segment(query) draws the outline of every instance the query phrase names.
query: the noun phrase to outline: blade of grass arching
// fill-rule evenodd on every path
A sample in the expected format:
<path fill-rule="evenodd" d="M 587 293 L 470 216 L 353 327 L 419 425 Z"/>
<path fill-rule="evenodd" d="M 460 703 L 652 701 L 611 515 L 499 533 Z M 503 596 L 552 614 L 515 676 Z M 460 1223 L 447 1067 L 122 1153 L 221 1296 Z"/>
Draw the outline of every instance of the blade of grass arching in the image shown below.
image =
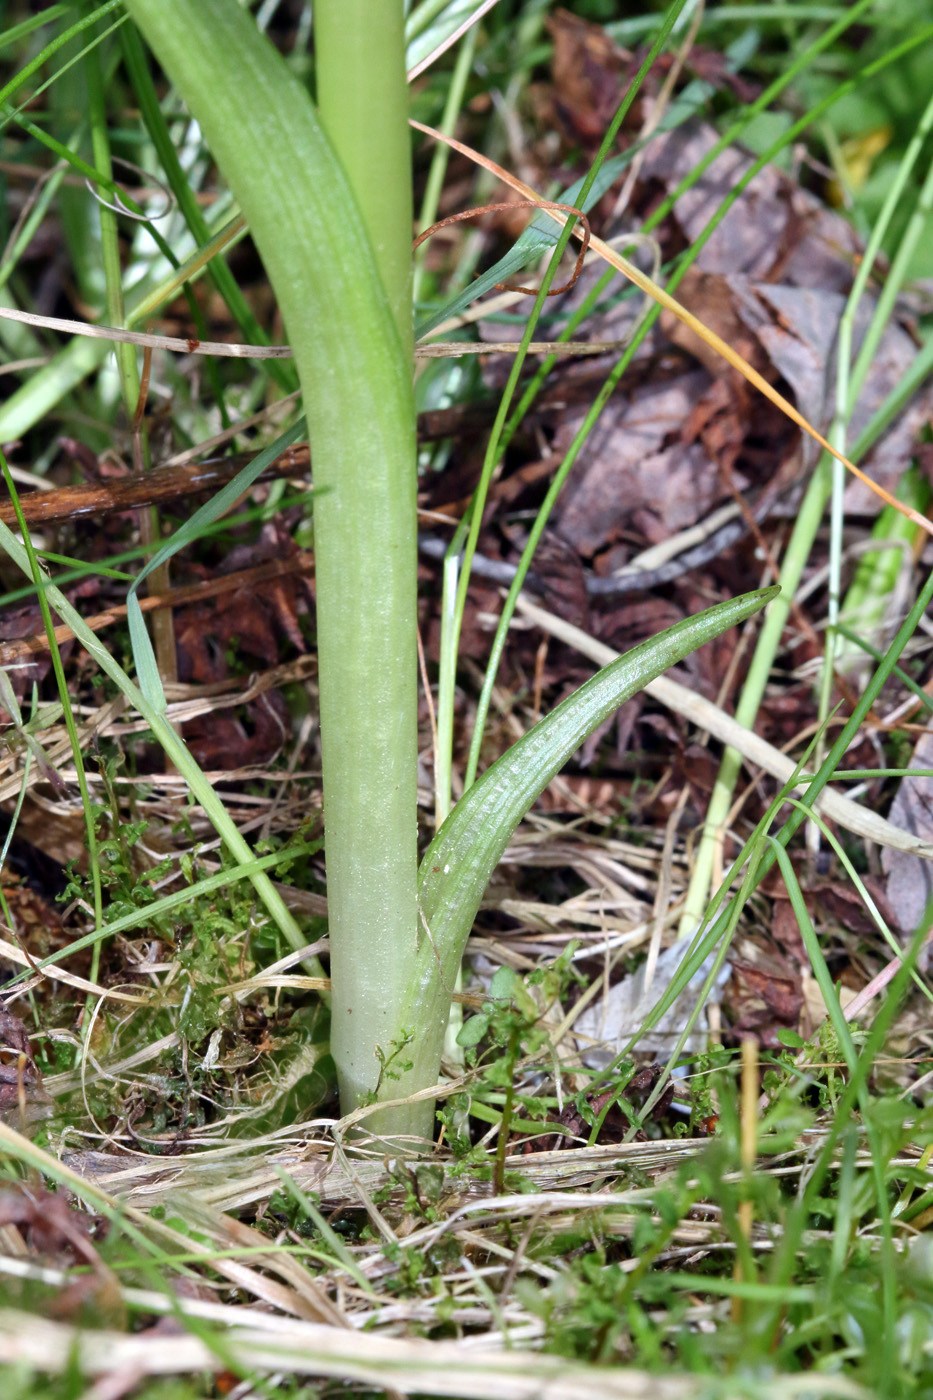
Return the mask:
<path fill-rule="evenodd" d="M 567 217 L 537 295 L 511 368 L 487 443 L 480 479 L 471 502 L 470 526 L 466 542 L 456 605 L 456 619 L 452 648 L 457 649 L 470 579 L 471 565 L 481 527 L 488 489 L 499 458 L 501 437 L 530 342 L 550 287 L 572 232 L 574 219 Z M 593 163 L 580 188 L 578 199 L 585 204 L 625 117 L 655 59 L 661 51 L 677 18 L 685 6 L 686 0 L 675 0 L 667 12 L 650 50 L 629 87 L 607 130 Z M 485 717 L 476 716 L 464 785 L 468 790 L 475 779 Z"/>
<path fill-rule="evenodd" d="M 14 563 L 38 585 L 40 594 L 70 628 L 91 657 L 126 697 L 130 704 L 146 721 L 153 733 L 205 812 L 215 829 L 237 861 L 242 864 L 253 861 L 253 853 L 227 812 L 222 802 L 179 736 L 126 674 L 60 591 L 47 583 L 37 561 L 34 568 L 27 546 L 20 542 L 9 528 L 0 521 L 0 546 Z M 254 886 L 269 914 L 291 947 L 297 950 L 305 947 L 305 940 L 300 928 L 267 876 L 261 873 L 252 877 Z"/>
<path fill-rule="evenodd" d="M 18 491 L 9 469 L 5 455 L 0 448 L 0 469 L 14 509 L 22 536 L 23 563 L 36 588 L 45 632 L 48 639 L 51 661 L 76 770 L 78 786 L 82 801 L 92 886 L 95 921 L 99 924 L 102 920 L 103 905 L 96 831 L 91 800 L 84 767 L 77 727 L 71 703 L 61 655 L 55 636 L 55 631 L 48 598 L 43 586 L 43 572 L 34 548 L 23 513 Z M 93 979 L 97 981 L 96 956 Z"/>
<path fill-rule="evenodd" d="M 137 29 L 131 24 L 123 27 L 120 35 L 125 66 L 138 102 L 142 118 L 170 188 L 192 236 L 198 245 L 207 245 L 211 239 L 209 226 L 182 167 L 158 99 Z M 252 344 L 269 344 L 269 338 L 253 314 L 230 269 L 221 257 L 209 261 L 208 272 L 246 342 Z M 284 392 L 292 392 L 297 384 L 293 367 L 270 360 L 264 367 Z"/>
<path fill-rule="evenodd" d="M 93 54 L 97 54 L 104 39 L 125 24 L 126 16 L 122 15 L 108 28 L 101 31 L 81 49 L 64 62 L 17 107 L 12 107 L 7 103 L 0 102 L 0 132 L 12 122 L 16 122 L 48 148 L 69 152 L 71 164 L 78 159 L 70 147 L 64 146 L 54 138 L 46 134 L 32 121 L 23 114 L 28 110 L 35 110 L 39 96 L 48 89 L 54 87 L 56 95 L 61 84 L 61 80 L 71 76 L 71 71 L 83 63 Z M 83 117 L 79 122 L 79 131 L 83 125 Z M 116 188 L 111 175 L 111 184 Z"/>
<path fill-rule="evenodd" d="M 155 1255 L 161 1265 L 170 1262 L 162 1249 L 149 1238 L 150 1233 L 168 1236 L 177 1242 L 177 1233 L 124 1202 L 115 1200 L 89 1180 L 70 1168 L 11 1127 L 0 1121 L 0 1140 L 4 1156 L 23 1163 L 43 1177 L 58 1182 L 79 1199 L 93 1204 L 94 1208 L 109 1221 L 113 1229 L 123 1232 L 135 1243 L 144 1257 Z"/>
<path fill-rule="evenodd" d="M 419 872 L 419 944 L 415 975 L 408 986 L 399 1024 L 416 1034 L 406 1046 L 412 1068 L 401 1075 L 401 1093 L 435 1082 L 451 996 L 462 955 L 489 879 L 516 826 L 543 789 L 591 730 L 623 702 L 679 659 L 764 606 L 774 595 L 773 590 L 761 590 L 691 617 L 637 647 L 598 674 L 543 719 L 482 775 L 455 807 L 425 853 Z"/>
<path fill-rule="evenodd" d="M 97 202 L 105 284 L 107 321 L 111 326 L 122 328 L 125 323 L 122 266 L 116 212 L 102 194 Z M 112 180 L 113 172 L 105 104 L 104 82 L 97 49 L 85 55 L 92 147 L 95 166 Z M 113 346 L 119 373 L 122 401 L 127 424 L 135 424 L 140 408 L 140 377 L 134 345 L 118 342 Z M 164 608 L 153 615 L 152 623 L 159 674 L 165 684 L 178 681 L 173 611 Z M 140 534 L 143 545 L 151 546 L 160 538 L 159 511 L 151 505 L 139 512 Z M 139 460 L 135 465 L 145 472 L 151 469 L 148 434 L 144 421 L 139 421 L 134 433 L 134 449 L 138 448 Z M 166 595 L 171 586 L 167 562 L 150 562 L 148 571 L 151 576 L 150 591 Z"/>
<path fill-rule="evenodd" d="M 281 434 L 181 526 L 139 573 L 127 595 L 127 617 L 134 660 L 141 690 L 151 705 L 161 714 L 165 711 L 166 703 L 158 664 L 150 643 L 138 598 L 138 589 L 145 579 L 181 549 L 196 541 L 221 517 L 258 478 L 268 465 L 294 443 L 303 439 L 307 432 L 307 420 L 302 416 L 292 427 Z"/>

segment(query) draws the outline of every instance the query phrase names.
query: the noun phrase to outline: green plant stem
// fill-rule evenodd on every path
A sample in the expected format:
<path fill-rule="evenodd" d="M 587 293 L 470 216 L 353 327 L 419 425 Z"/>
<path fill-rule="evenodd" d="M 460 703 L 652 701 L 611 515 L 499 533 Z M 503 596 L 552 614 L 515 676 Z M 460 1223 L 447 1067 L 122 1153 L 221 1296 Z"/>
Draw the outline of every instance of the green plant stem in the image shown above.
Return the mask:
<path fill-rule="evenodd" d="M 410 183 L 408 135 L 387 129 L 406 120 L 400 0 L 315 6 L 315 17 L 322 25 L 319 73 L 333 135 L 350 143 L 337 159 L 305 90 L 236 0 L 129 0 L 128 7 L 198 122 L 242 209 L 276 294 L 296 360 L 310 431 L 317 498 L 314 517 L 327 874 L 332 963 L 332 1044 L 345 1111 L 375 1092 L 381 1076 L 377 1048 L 388 1058 L 400 1036 L 398 1013 L 416 946 L 416 437 L 404 287 L 411 229 L 410 196 L 398 192 Z M 433 1116 L 430 1103 L 399 1112 L 378 1129 L 428 1134 Z M 362 213 L 349 183 L 365 167 L 372 184 L 389 189 L 381 201 L 368 189 Z M 334 78 L 326 69 L 366 62 L 369 76 Z M 352 123 L 332 111 L 337 99 L 361 107 Z M 362 142 L 376 143 L 383 155 L 373 162 L 359 150 Z M 378 227 L 378 218 L 397 218 L 405 230 Z"/>
<path fill-rule="evenodd" d="M 410 357 L 413 351 L 412 274 L 411 250 L 413 213 L 403 5 L 400 0 L 315 0 L 314 25 L 318 109 L 323 126 L 332 143 L 356 199 L 405 353 Z"/>
<path fill-rule="evenodd" d="M 347 447 L 332 465 L 322 458 L 314 407 L 309 406 L 315 485 L 321 491 L 314 511 L 327 871 L 333 992 L 332 1043 L 344 1112 L 371 1094 L 394 1097 L 392 1080 L 380 1076 L 376 1045 L 388 1059 L 404 1030 L 395 1019 L 410 973 L 417 927 L 416 456 L 412 372 L 411 252 L 412 207 L 402 4 L 391 0 L 321 0 L 315 7 L 318 94 L 322 120 L 359 206 L 396 334 L 392 348 L 397 413 L 390 450 L 380 458 L 354 440 L 359 415 L 371 414 L 370 398 L 380 389 L 360 371 L 348 402 L 333 405 Z M 375 1129 L 430 1135 L 434 1106 L 426 1102 L 376 1118 Z M 365 315 L 355 327 L 345 318 L 346 335 L 368 335 Z M 308 376 L 298 368 L 307 399 Z"/>

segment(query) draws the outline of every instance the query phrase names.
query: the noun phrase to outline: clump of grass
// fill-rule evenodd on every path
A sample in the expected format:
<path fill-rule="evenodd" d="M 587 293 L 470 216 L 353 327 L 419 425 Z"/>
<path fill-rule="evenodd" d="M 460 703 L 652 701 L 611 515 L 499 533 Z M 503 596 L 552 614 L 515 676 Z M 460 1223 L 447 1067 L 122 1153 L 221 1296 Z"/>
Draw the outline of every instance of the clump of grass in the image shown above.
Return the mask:
<path fill-rule="evenodd" d="M 551 1380 L 581 1395 L 609 1393 L 617 1378 L 649 1392 L 660 1380 L 684 1394 L 904 1394 L 929 1390 L 933 1308 L 923 1236 L 930 1210 L 931 1123 L 911 1064 L 884 1065 L 924 934 L 920 929 L 869 1030 L 850 1028 L 788 851 L 818 790 L 831 780 L 929 606 L 927 586 L 869 680 L 866 692 L 790 820 L 779 826 L 777 802 L 752 834 L 716 908 L 695 898 L 695 915 L 707 918 L 683 975 L 743 927 L 768 867 L 781 870 L 831 1019 L 812 1040 L 760 1058 L 760 1083 L 730 1048 L 673 1063 L 692 1134 L 652 1115 L 663 1083 L 636 1102 L 637 1044 L 628 1045 L 607 1082 L 563 1054 L 557 1030 L 578 991 L 573 949 L 552 960 L 513 949 L 488 984 L 463 993 L 469 1012 L 442 1106 L 443 1146 L 428 1163 L 387 1162 L 379 1148 L 350 1155 L 346 1124 L 310 1121 L 334 1086 L 322 969 L 300 961 L 323 935 L 318 905 L 292 908 L 289 878 L 310 885 L 319 872 L 315 839 L 286 840 L 304 796 L 280 811 L 278 770 L 225 795 L 238 823 L 281 821 L 282 837 L 214 859 L 210 785 L 182 816 L 157 774 L 125 787 L 92 756 L 88 764 L 89 871 L 68 892 L 88 910 L 87 936 L 48 951 L 73 980 L 67 998 L 39 980 L 10 1004 L 29 1024 L 50 1105 L 11 1104 L 0 1133 L 6 1179 L 29 1201 L 43 1179 L 78 1199 L 93 1242 L 83 1254 L 63 1232 L 42 1252 L 28 1208 L 7 1224 L 0 1276 L 10 1310 L 0 1321 L 0 1360 L 11 1395 L 83 1395 L 96 1364 L 90 1351 L 72 1362 L 72 1321 L 105 1352 L 117 1302 L 140 1332 L 130 1338 L 145 1400 L 202 1393 L 186 1380 L 155 1379 L 166 1345 L 142 1325 L 171 1312 L 203 1348 L 181 1366 L 221 1369 L 248 1392 L 306 1394 L 328 1383 L 384 1386 L 386 1375 L 410 1391 L 503 1395 Z M 774 38 L 746 60 L 794 99 L 752 127 L 768 102 L 731 114 L 758 148 L 777 152 L 800 134 L 789 109 L 819 110 L 839 174 L 847 175 L 843 140 L 876 118 L 896 44 L 891 15 L 857 5 L 817 36 L 810 17 L 756 11 L 760 25 L 790 24 L 788 44 L 816 40 L 790 64 Z M 73 341 L 0 412 L 5 433 L 30 433 L 39 467 L 52 455 L 40 424 L 54 377 L 65 415 L 88 419 L 98 448 L 112 435 L 115 397 L 98 371 L 101 355 Z M 918 219 L 901 221 L 921 147 L 902 131 L 890 143 L 886 188 L 852 210 L 895 261 L 891 292 L 916 268 Z M 177 431 L 194 442 L 283 384 L 221 382 L 216 409 L 168 366 L 160 388 L 175 395 Z M 179 275 L 135 232 L 123 250 L 151 309 L 179 287 Z M 179 251 L 236 238 L 223 191 L 209 225 L 188 188 Z M 61 762 L 60 733 L 36 700 L 17 725 L 18 741 L 34 763 Z M 122 48 L 152 140 L 174 181 L 141 46 L 132 38 Z M 360 1098 L 391 1097 L 415 1048 L 404 1025 Z M 503 6 L 488 17 L 491 60 L 515 55 L 519 34 Z M 800 531 L 816 532 L 825 499 L 839 487 L 823 462 Z M 503 451 L 544 379 L 533 375 L 513 416 L 503 408 L 497 431 Z M 700 38 L 723 45 L 737 17 L 715 8 L 703 17 Z M 214 259 L 215 280 L 241 326 L 244 299 L 226 264 Z M 426 402 L 457 390 L 457 372 L 444 365 L 420 386 Z M 838 447 L 860 378 L 841 368 Z M 83 1289 L 87 1310 L 48 1320 L 68 1286 Z M 39 352 L 38 337 L 6 329 L 8 355 Z M 97 254 L 86 224 L 70 245 L 85 271 Z M 166 1281 L 196 1279 L 212 1300 L 167 1293 Z M 82 672 L 78 719 L 103 704 Z M 424 116 L 440 121 L 443 90 L 419 94 Z M 484 1333 L 492 1355 L 443 1347 Z M 869 26 L 861 51 L 841 38 L 854 18 Z M 592 420 L 628 365 L 628 351 L 607 379 Z M 169 727 L 144 696 L 141 711 L 161 739 Z M 899 389 L 871 426 L 879 432 L 911 386 Z M 106 719 L 122 748 L 134 742 L 129 721 Z M 574 1137 L 588 1146 L 538 1154 L 529 1149 Z M 789 571 L 804 571 L 809 556 L 797 533 Z M 518 24 L 540 37 L 540 13 L 524 6 Z M 882 95 L 858 77 L 865 62 L 882 77 Z M 426 271 L 419 286 L 424 299 L 446 292 Z M 33 17 L 10 41 L 29 44 L 41 17 Z M 117 64 L 104 36 L 99 81 Z M 270 920 L 251 891 L 278 896 Z M 619 37 L 633 38 L 644 17 L 620 22 Z M 328 1350 L 304 1319 L 329 1324 Z M 461 99 L 480 87 L 459 68 Z M 622 1142 L 599 1140 L 611 1120 Z M 928 372 L 926 345 L 911 384 Z M 452 280 L 468 281 L 469 252 Z"/>

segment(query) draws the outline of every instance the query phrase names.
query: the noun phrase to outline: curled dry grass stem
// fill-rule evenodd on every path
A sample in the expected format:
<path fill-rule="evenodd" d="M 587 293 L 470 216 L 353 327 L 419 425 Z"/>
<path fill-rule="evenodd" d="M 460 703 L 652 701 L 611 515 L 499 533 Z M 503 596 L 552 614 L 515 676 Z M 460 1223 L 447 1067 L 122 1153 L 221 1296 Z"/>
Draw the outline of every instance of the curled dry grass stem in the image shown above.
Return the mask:
<path fill-rule="evenodd" d="M 491 212 L 508 211 L 523 207 L 560 211 L 577 220 L 581 226 L 580 249 L 570 280 L 556 287 L 550 287 L 545 294 L 548 298 L 560 295 L 572 288 L 580 275 L 592 237 L 590 223 L 585 213 L 574 206 L 557 202 L 530 199 L 523 201 L 490 203 L 446 217 L 434 223 L 414 240 L 412 247 L 416 249 L 436 232 L 453 224 Z M 494 290 L 537 296 L 539 289 L 496 283 Z"/>

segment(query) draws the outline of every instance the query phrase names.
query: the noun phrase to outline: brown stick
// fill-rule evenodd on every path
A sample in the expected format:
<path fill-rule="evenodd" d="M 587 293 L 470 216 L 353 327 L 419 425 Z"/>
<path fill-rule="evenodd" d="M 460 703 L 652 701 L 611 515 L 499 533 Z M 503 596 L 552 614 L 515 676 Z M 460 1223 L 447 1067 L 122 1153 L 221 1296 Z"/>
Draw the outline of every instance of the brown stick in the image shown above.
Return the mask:
<path fill-rule="evenodd" d="M 243 453 L 232 457 L 209 459 L 199 463 L 155 468 L 144 474 L 136 472 L 121 478 L 23 493 L 21 501 L 27 524 L 34 525 L 159 505 L 197 493 L 215 491 L 227 484 L 255 455 Z M 477 432 L 487 424 L 490 414 L 479 405 L 429 411 L 418 416 L 418 440 L 430 441 Z M 298 443 L 289 448 L 262 473 L 258 481 L 268 481 L 286 477 L 307 478 L 310 468 L 310 456 L 307 443 Z M 0 502 L 0 522 L 16 527 L 16 517 L 10 502 Z"/>
<path fill-rule="evenodd" d="M 251 458 L 240 456 L 181 466 L 156 468 L 147 473 L 134 473 L 121 478 L 22 494 L 20 499 L 27 523 L 33 525 L 158 505 L 199 492 L 217 490 L 231 480 Z M 276 459 L 262 475 L 261 480 L 306 475 L 309 465 L 308 444 L 298 444 Z M 1 502 L 0 521 L 15 528 L 16 519 L 11 502 Z"/>

